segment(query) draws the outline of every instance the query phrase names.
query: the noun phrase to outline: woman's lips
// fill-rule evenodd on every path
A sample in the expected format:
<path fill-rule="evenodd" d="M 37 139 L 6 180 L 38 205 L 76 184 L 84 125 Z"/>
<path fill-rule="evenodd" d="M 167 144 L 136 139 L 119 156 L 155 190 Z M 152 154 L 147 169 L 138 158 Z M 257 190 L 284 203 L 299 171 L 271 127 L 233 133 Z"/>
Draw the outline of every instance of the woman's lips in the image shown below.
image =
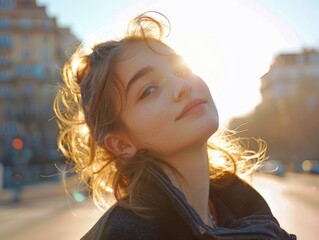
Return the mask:
<path fill-rule="evenodd" d="M 177 120 L 178 120 L 186 116 L 194 114 L 203 110 L 204 105 L 207 102 L 201 99 L 195 99 L 186 104 L 185 106 L 182 110 L 181 112 L 176 119 Z"/>

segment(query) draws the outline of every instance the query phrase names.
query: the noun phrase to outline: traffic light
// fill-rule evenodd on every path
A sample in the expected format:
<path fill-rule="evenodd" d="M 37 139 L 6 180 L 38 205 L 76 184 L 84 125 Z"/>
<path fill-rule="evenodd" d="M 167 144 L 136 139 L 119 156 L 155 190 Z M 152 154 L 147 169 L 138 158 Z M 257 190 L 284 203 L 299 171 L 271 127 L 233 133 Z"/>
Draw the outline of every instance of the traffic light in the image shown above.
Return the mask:
<path fill-rule="evenodd" d="M 18 138 L 14 138 L 12 141 L 12 145 L 15 150 L 22 150 L 22 149 L 24 145 L 24 144 L 22 139 L 17 137 Z"/>

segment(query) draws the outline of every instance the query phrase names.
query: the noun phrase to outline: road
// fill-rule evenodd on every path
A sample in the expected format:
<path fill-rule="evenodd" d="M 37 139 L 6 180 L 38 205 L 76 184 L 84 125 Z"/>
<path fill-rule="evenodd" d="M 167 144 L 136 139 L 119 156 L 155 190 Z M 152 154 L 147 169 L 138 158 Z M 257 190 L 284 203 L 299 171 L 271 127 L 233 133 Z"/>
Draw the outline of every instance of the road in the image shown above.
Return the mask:
<path fill-rule="evenodd" d="M 280 223 L 282 227 L 290 233 L 296 234 L 299 240 L 318 240 L 319 230 L 319 176 L 312 175 L 292 174 L 288 174 L 288 176 L 283 178 L 279 177 L 262 175 L 255 178 L 253 182 L 256 188 L 264 197 L 270 206 L 273 213 Z"/>
<path fill-rule="evenodd" d="M 94 206 L 91 201 L 76 202 L 72 197 L 67 197 L 62 194 L 55 194 L 48 197 L 35 198 L 23 201 L 17 204 L 0 205 L 0 239 L 11 240 L 36 240 L 40 239 L 53 240 L 59 239 L 64 240 L 70 240 L 79 239 L 96 221 L 103 213 Z M 299 240 L 317 240 L 319 231 L 319 176 L 289 174 L 286 178 L 264 175 L 258 175 L 253 178 L 252 183 L 256 188 L 265 198 L 270 205 L 273 212 L 283 227 L 289 232 L 297 234 Z M 43 191 L 49 188 L 44 185 Z M 42 191 L 41 188 L 37 192 Z"/>

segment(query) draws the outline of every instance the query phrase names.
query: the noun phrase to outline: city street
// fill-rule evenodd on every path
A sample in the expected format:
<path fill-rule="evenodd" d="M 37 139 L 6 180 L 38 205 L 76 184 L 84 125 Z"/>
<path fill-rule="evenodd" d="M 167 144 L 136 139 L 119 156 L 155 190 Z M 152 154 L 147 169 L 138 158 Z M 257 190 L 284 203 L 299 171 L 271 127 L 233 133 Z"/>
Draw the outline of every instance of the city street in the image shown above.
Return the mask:
<path fill-rule="evenodd" d="M 280 223 L 282 227 L 290 233 L 296 234 L 299 240 L 317 240 L 319 231 L 319 175 L 288 174 L 287 177 L 281 178 L 281 177 L 261 175 L 254 179 L 254 184 L 257 189 L 264 197 L 269 204 L 274 214 Z"/>
<path fill-rule="evenodd" d="M 90 184 L 107 187 L 109 183 L 127 185 L 128 181 L 149 180 L 151 174 L 143 174 L 144 170 L 156 170 L 153 165 L 165 166 L 163 171 L 172 174 L 178 173 L 174 181 L 185 181 L 181 188 L 202 219 L 212 224 L 221 225 L 216 233 L 236 215 L 245 216 L 245 207 L 255 211 L 254 204 L 242 197 L 250 194 L 244 189 L 237 189 L 229 194 L 212 190 L 220 204 L 207 204 L 207 188 L 200 186 L 205 180 L 205 172 L 199 162 L 208 157 L 214 166 L 209 166 L 210 174 L 220 174 L 220 167 L 239 169 L 261 166 L 247 181 L 263 196 L 283 229 L 297 236 L 297 240 L 319 240 L 319 30 L 319 0 L 280 1 L 256 0 L 208 1 L 153 1 L 131 0 L 118 1 L 52 0 L 0 0 L 0 240 L 76 240 L 85 235 L 105 212 L 95 205 L 87 185 L 78 182 L 80 173 Z M 250 229 L 243 229 L 244 222 L 240 221 L 238 235 L 244 236 L 250 230 L 249 237 L 253 238 Z M 113 224 L 128 235 L 121 227 L 130 225 L 125 221 Z M 153 192 L 144 191 L 147 202 L 152 202 Z M 225 205 L 235 205 L 236 212 L 227 211 Z M 106 195 L 104 201 L 111 204 L 115 197 Z M 103 179 L 108 172 L 117 171 L 108 179 Z M 138 186 L 134 191 L 138 194 L 145 188 Z M 169 214 L 169 221 L 176 223 L 174 216 Z M 156 212 L 165 213 L 166 205 Z M 249 227 L 258 229 L 259 222 Z M 213 211 L 221 215 L 210 214 L 206 209 Z M 167 221 L 164 227 L 175 225 Z M 236 223 L 225 226 L 236 228 Z M 238 204 L 226 203 L 229 199 Z M 269 223 L 266 228 L 274 231 Z"/>
<path fill-rule="evenodd" d="M 74 201 L 72 197 L 67 197 L 59 192 L 42 198 L 27 199 L 18 204 L 14 204 L 0 205 L 0 239 L 13 240 L 21 240 L 30 239 L 35 240 L 42 239 L 51 240 L 56 239 L 71 240 L 78 239 L 92 226 L 102 213 L 102 212 L 95 207 L 91 201 L 78 202 Z M 270 205 L 273 212 L 283 227 L 289 232 L 297 234 L 299 240 L 314 240 L 318 238 L 319 220 L 319 176 L 309 175 L 288 174 L 288 176 L 284 178 L 266 175 L 258 175 L 253 178 L 253 183 L 257 189 L 266 199 Z M 43 191 L 48 191 L 48 185 L 42 184 Z M 42 186 L 37 186 L 39 192 Z"/>
<path fill-rule="evenodd" d="M 79 239 L 87 230 L 99 217 L 103 213 L 97 209 L 91 201 L 85 201 L 79 202 L 75 201 L 73 197 L 66 195 L 62 184 L 53 182 L 41 184 L 24 189 L 22 196 L 22 200 L 20 203 L 0 204 L 0 239 L 11 240 L 40 240 L 44 239 L 48 240 L 59 239 L 64 240 Z M 79 194 L 76 198 L 80 201 L 82 200 Z M 71 196 L 73 190 L 68 188 Z M 78 189 L 76 186 L 74 189 Z"/>

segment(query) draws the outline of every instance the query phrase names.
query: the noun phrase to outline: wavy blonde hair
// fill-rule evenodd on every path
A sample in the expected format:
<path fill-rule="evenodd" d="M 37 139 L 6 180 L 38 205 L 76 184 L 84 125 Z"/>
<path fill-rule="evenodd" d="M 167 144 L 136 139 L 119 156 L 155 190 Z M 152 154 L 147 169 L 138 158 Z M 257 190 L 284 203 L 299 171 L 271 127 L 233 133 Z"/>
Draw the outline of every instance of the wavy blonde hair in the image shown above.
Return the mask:
<path fill-rule="evenodd" d="M 85 53 L 82 44 L 65 64 L 62 72 L 64 83 L 60 88 L 54 103 L 54 108 L 58 121 L 60 132 L 58 139 L 58 147 L 66 158 L 75 163 L 75 169 L 81 179 L 87 183 L 91 190 L 95 203 L 102 208 L 108 207 L 105 194 L 113 193 L 117 201 L 123 206 L 132 209 L 137 209 L 132 197 L 136 194 L 138 182 L 149 174 L 145 166 L 147 161 L 155 162 L 160 160 L 148 155 L 146 150 L 138 151 L 134 161 L 128 161 L 124 163 L 122 158 L 114 156 L 103 147 L 103 140 L 106 134 L 125 127 L 119 116 L 123 99 L 121 98 L 122 86 L 113 70 L 120 50 L 131 43 L 137 41 L 156 41 L 163 42 L 163 38 L 170 30 L 170 25 L 168 19 L 166 25 L 147 14 L 142 14 L 133 19 L 129 24 L 125 37 L 117 41 L 108 41 L 95 45 L 90 53 Z M 233 132 L 224 132 L 211 138 L 208 143 L 208 154 L 210 161 L 211 180 L 218 180 L 227 173 L 241 174 L 242 173 L 249 174 L 258 167 L 258 162 L 264 157 L 266 148 L 262 140 L 256 140 L 258 147 L 257 151 L 248 150 L 243 141 L 250 142 L 243 139 L 236 138 Z"/>

